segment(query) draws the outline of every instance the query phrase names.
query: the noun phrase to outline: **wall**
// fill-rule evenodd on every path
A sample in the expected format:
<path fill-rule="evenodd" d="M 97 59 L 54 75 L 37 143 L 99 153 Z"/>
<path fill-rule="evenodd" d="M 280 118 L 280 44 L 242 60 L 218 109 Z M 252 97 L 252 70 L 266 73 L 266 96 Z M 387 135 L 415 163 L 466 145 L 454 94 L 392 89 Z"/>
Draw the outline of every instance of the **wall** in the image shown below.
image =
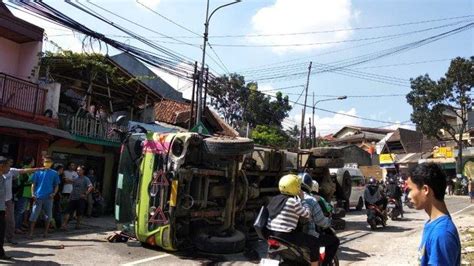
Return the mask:
<path fill-rule="evenodd" d="M 21 77 L 21 78 L 36 82 L 38 77 L 39 71 L 38 66 L 39 58 L 39 54 L 42 49 L 42 42 L 27 42 L 29 43 L 24 43 L 20 45 L 20 52 L 18 65 L 17 70 L 17 76 Z"/>
<path fill-rule="evenodd" d="M 39 71 L 37 67 L 39 60 L 39 54 L 42 49 L 42 42 L 31 42 L 20 44 L 4 38 L 0 36 L 0 71 L 13 76 L 19 77 L 19 78 L 36 82 L 38 77 Z M 33 69 L 34 70 L 33 77 L 32 74 Z"/>
<path fill-rule="evenodd" d="M 45 101 L 45 110 L 51 110 L 53 113 L 52 118 L 53 118 L 57 119 L 58 117 L 59 106 L 60 98 L 60 94 L 61 84 L 56 82 L 55 83 L 51 83 L 43 85 L 40 87 L 47 89 L 47 93 Z"/>
<path fill-rule="evenodd" d="M 104 172 L 102 173 L 103 177 L 102 194 L 106 202 L 110 204 L 114 202 L 115 191 L 114 190 L 115 185 L 113 183 L 115 179 L 114 174 L 114 165 L 116 160 L 118 164 L 118 157 L 114 154 L 110 152 L 105 151 L 103 147 L 98 145 L 75 142 L 71 140 L 61 139 L 51 144 L 48 150 L 48 153 L 51 154 L 54 152 L 58 152 L 74 154 L 79 155 L 87 155 L 91 156 L 102 157 L 105 159 Z"/>
<path fill-rule="evenodd" d="M 2 72 L 11 75 L 17 75 L 18 61 L 19 63 L 20 44 L 18 44 L 2 37 L 0 37 L 0 72 Z"/>

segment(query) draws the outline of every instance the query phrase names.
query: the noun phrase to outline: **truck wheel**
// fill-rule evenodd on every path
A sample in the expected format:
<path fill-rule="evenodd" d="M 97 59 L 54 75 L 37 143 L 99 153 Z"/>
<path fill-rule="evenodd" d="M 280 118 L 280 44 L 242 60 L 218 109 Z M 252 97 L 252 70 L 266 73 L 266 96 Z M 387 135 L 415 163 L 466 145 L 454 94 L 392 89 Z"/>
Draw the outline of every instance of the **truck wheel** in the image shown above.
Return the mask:
<path fill-rule="evenodd" d="M 314 159 L 314 166 L 317 167 L 336 168 L 340 168 L 344 167 L 344 163 L 343 159 L 335 158 L 337 159 L 327 158 L 318 158 Z"/>
<path fill-rule="evenodd" d="M 242 251 L 245 247 L 245 243 L 246 239 L 244 234 L 240 231 L 236 230 L 230 233 L 225 236 L 214 235 L 210 233 L 199 233 L 194 239 L 194 244 L 196 248 L 204 252 L 222 254 L 237 253 Z"/>
<path fill-rule="evenodd" d="M 253 141 L 251 139 L 243 138 L 226 138 L 214 137 L 210 137 L 203 140 L 204 149 L 207 153 L 212 155 L 229 156 L 236 156 L 243 155 L 249 153 L 253 151 L 254 145 Z"/>
<path fill-rule="evenodd" d="M 336 187 L 336 192 L 339 199 L 342 199 L 347 201 L 348 202 L 350 198 L 352 190 L 352 183 L 350 174 L 346 171 L 342 176 L 337 178 Z"/>
<path fill-rule="evenodd" d="M 357 205 L 356 208 L 357 211 L 361 211 L 363 207 L 363 199 L 361 198 L 360 197 Z"/>
<path fill-rule="evenodd" d="M 313 148 L 311 151 L 313 156 L 315 157 L 324 158 L 329 158 L 327 157 L 334 158 L 338 158 L 343 157 L 343 153 L 341 149 L 329 148 L 320 147 L 316 148 Z"/>

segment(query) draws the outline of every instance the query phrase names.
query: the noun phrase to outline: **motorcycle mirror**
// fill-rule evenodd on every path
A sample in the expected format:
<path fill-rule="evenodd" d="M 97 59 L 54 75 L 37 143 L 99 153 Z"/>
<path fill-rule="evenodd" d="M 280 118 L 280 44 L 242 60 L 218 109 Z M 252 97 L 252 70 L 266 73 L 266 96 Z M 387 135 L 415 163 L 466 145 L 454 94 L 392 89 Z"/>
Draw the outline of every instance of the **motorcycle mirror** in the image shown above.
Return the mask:
<path fill-rule="evenodd" d="M 117 125 L 124 126 L 126 120 L 126 116 L 125 115 L 122 115 L 118 116 L 115 122 Z"/>

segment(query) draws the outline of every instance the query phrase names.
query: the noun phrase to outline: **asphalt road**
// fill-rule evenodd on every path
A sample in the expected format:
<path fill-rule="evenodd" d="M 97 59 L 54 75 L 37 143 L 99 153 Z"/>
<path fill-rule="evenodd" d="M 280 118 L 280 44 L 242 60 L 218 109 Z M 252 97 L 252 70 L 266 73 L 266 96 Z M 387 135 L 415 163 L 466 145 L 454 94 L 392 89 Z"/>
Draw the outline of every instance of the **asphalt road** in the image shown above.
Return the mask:
<path fill-rule="evenodd" d="M 243 254 L 236 254 L 224 256 L 217 256 L 202 254 L 172 254 L 157 250 L 143 248 L 138 242 L 132 241 L 125 243 L 109 243 L 104 239 L 111 233 L 110 229 L 95 230 L 95 228 L 90 228 L 89 232 L 82 232 L 76 235 L 72 232 L 52 234 L 48 239 L 20 240 L 20 244 L 16 246 L 6 246 L 7 253 L 16 259 L 10 263 L 45 265 L 72 264 L 100 264 L 115 265 L 119 264 L 134 265 L 150 265 L 159 263 L 166 265 L 193 265 L 212 264 L 216 263 L 226 265 L 255 265 L 259 259 L 253 261 Z M 410 264 L 416 254 L 416 247 L 419 240 L 421 229 L 427 217 L 424 212 L 407 208 L 405 218 L 399 221 L 389 221 L 388 226 L 374 231 L 369 228 L 366 222 L 365 210 L 359 212 L 351 210 L 346 217 L 346 230 L 337 233 L 342 243 L 338 255 L 340 259 L 341 265 L 356 264 L 367 265 L 368 261 L 389 262 L 385 259 L 397 260 L 395 262 L 403 264 Z M 453 215 L 462 214 L 458 211 L 474 213 L 474 207 L 465 209 L 469 204 L 467 197 L 451 197 L 447 199 L 448 208 Z M 256 249 L 264 256 L 265 248 L 263 243 L 259 243 Z M 402 260 L 396 259 L 399 252 Z M 389 255 L 392 251 L 394 257 Z M 402 251 L 405 247 L 408 251 Z"/>

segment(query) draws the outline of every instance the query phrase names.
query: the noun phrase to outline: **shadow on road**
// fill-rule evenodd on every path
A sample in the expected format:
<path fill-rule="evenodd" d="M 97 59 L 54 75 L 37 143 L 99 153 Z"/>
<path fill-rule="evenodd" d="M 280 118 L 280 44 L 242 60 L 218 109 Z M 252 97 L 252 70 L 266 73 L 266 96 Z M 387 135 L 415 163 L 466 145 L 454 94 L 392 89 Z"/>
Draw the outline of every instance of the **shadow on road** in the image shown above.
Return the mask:
<path fill-rule="evenodd" d="M 21 259 L 24 258 L 39 257 L 43 257 L 54 256 L 54 254 L 48 254 L 36 253 L 25 251 L 16 250 L 12 250 L 7 252 L 8 255 L 13 257 L 16 261 L 17 258 Z"/>
<path fill-rule="evenodd" d="M 39 260 L 20 260 L 14 259 L 10 261 L 0 261 L 0 264 L 5 265 L 26 265 L 51 266 L 62 265 L 53 261 Z"/>
<path fill-rule="evenodd" d="M 363 252 L 346 247 L 340 247 L 339 250 L 338 256 L 339 260 L 347 261 L 351 261 L 353 262 L 358 261 L 362 261 L 366 258 L 371 256 L 370 255 L 364 252 Z"/>
<path fill-rule="evenodd" d="M 387 223 L 387 226 L 384 228 L 380 226 L 376 227 L 378 228 L 374 230 L 371 229 L 366 221 L 350 221 L 352 222 L 348 222 L 346 226 L 346 230 L 359 230 L 373 232 L 394 233 L 398 233 L 407 231 L 412 230 L 411 228 L 407 228 L 401 227 L 395 225 L 391 225 L 389 220 Z"/>

